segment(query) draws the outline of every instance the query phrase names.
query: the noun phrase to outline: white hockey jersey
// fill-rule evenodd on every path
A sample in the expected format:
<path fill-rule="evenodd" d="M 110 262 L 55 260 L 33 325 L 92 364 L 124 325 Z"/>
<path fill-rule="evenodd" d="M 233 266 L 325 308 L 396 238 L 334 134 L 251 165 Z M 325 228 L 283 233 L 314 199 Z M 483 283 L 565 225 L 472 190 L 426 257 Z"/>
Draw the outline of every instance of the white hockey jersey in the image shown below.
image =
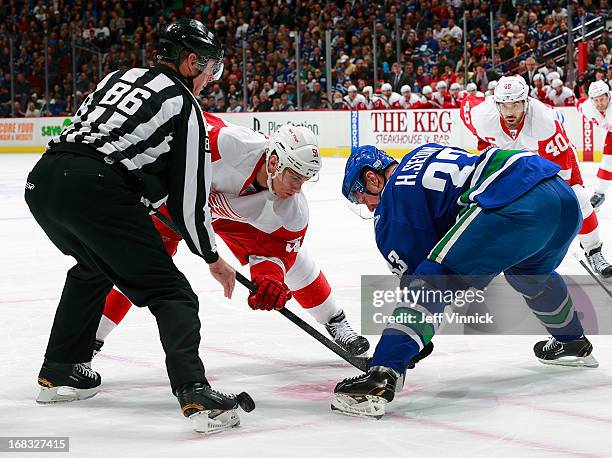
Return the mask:
<path fill-rule="evenodd" d="M 552 108 L 533 98 L 529 98 L 529 103 L 526 115 L 516 130 L 512 131 L 506 127 L 492 97 L 481 98 L 470 96 L 462 101 L 460 114 L 465 125 L 478 139 L 478 149 L 482 150 L 492 145 L 505 149 L 526 149 L 536 152 L 541 156 L 561 166 L 560 176 L 571 185 L 583 183 L 578 166 L 574 147 L 570 141 L 563 126 L 561 116 Z"/>
<path fill-rule="evenodd" d="M 382 94 L 376 96 L 373 100 L 373 108 L 379 110 L 394 109 L 401 108 L 400 102 L 401 98 L 401 95 L 393 91 L 389 97 Z"/>
<path fill-rule="evenodd" d="M 416 103 L 420 101 L 420 97 L 416 94 L 414 93 L 410 93 L 408 98 L 407 99 L 406 95 L 401 96 L 399 103 L 400 106 L 405 109 L 410 109 Z"/>
<path fill-rule="evenodd" d="M 209 200 L 212 215 L 214 219 L 213 227 L 242 262 L 246 261 L 237 254 L 244 252 L 251 253 L 266 252 L 266 257 L 256 256 L 248 259 L 252 267 L 265 261 L 270 261 L 281 267 L 284 272 L 291 268 L 304 238 L 309 220 L 308 204 L 303 191 L 282 199 L 268 190 L 262 190 L 255 185 L 256 173 L 265 162 L 264 151 L 268 144 L 268 137 L 251 129 L 229 123 L 209 113 L 204 113 L 207 125 L 210 143 L 213 180 Z"/>
<path fill-rule="evenodd" d="M 357 94 L 354 99 L 351 99 L 349 95 L 344 96 L 343 99 L 347 106 L 352 110 L 362 110 L 367 108 L 366 101 L 365 97 L 361 94 Z"/>
<path fill-rule="evenodd" d="M 561 93 L 557 95 L 557 91 L 553 88 L 550 88 L 547 94 L 548 98 L 554 106 L 575 106 L 575 98 L 574 93 L 569 87 L 563 86 Z"/>
<path fill-rule="evenodd" d="M 597 110 L 594 104 L 590 98 L 580 101 L 577 108 L 584 117 L 608 132 L 612 132 L 612 103 L 609 103 L 606 110 L 603 114 Z M 610 93 L 610 97 L 612 97 L 612 93 Z"/>

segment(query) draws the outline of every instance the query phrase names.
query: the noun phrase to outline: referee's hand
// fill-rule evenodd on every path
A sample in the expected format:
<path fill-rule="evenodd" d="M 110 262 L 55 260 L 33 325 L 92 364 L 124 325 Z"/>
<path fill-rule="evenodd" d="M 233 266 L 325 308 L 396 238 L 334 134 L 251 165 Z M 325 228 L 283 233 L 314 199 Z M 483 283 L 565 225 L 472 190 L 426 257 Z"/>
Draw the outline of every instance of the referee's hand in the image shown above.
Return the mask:
<path fill-rule="evenodd" d="M 236 276 L 236 272 L 234 268 L 233 268 L 220 257 L 216 262 L 209 264 L 210 271 L 212 276 L 223 286 L 224 292 L 224 296 L 227 298 L 231 298 L 235 286 Z"/>

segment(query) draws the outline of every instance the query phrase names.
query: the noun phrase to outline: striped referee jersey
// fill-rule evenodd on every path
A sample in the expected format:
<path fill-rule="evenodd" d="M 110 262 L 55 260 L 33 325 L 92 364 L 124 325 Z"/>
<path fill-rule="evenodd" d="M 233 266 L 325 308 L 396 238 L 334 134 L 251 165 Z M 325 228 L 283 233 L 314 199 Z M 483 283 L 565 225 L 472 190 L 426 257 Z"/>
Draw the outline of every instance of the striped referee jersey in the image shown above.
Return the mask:
<path fill-rule="evenodd" d="M 104 78 L 78 109 L 71 125 L 66 127 L 59 136 L 52 139 L 47 146 L 47 151 L 65 151 L 102 158 L 109 163 L 119 162 L 139 183 L 142 194 L 142 202 L 148 207 L 157 208 L 166 202 L 173 220 L 178 226 L 190 249 L 210 263 L 218 259 L 208 200 L 211 181 L 211 155 L 205 121 L 197 101 L 178 74 L 166 66 L 161 66 L 115 71 Z"/>

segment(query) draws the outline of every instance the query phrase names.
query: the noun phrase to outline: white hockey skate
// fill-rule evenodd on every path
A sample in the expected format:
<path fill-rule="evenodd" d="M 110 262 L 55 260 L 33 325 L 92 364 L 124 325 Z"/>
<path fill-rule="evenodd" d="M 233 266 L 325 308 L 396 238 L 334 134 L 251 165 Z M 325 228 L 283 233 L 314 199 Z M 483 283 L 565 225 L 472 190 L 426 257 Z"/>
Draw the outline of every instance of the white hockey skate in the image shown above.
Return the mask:
<path fill-rule="evenodd" d="M 585 256 L 592 270 L 606 279 L 612 277 L 612 265 L 606 260 L 601 252 L 602 247 L 600 246 L 593 249 L 588 252 L 585 252 Z"/>
<path fill-rule="evenodd" d="M 365 355 L 370 346 L 369 342 L 365 337 L 361 336 L 353 330 L 342 310 L 325 324 L 325 327 L 334 340 L 336 344 L 343 348 L 349 353 L 356 356 Z"/>

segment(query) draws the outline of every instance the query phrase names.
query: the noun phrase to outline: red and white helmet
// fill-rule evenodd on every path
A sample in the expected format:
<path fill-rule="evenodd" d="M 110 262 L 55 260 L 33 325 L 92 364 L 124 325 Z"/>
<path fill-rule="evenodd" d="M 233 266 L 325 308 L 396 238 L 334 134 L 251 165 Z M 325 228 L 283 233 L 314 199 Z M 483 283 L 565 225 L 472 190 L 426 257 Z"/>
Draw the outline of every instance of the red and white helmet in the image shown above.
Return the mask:
<path fill-rule="evenodd" d="M 289 168 L 299 174 L 306 177 L 311 178 L 317 175 L 322 166 L 322 161 L 317 138 L 311 130 L 303 126 L 296 126 L 292 124 L 286 124 L 282 126 L 271 135 L 266 152 L 266 170 L 270 159 L 273 153 L 278 157 L 278 164 L 273 174 L 268 173 L 268 188 L 272 190 L 271 180 L 283 172 L 285 168 Z"/>
<path fill-rule="evenodd" d="M 494 100 L 497 103 L 513 102 L 522 101 L 527 102 L 529 91 L 529 87 L 522 76 L 518 75 L 513 76 L 505 76 L 500 79 L 497 86 L 496 86 L 493 94 Z"/>
<path fill-rule="evenodd" d="M 610 88 L 606 82 L 602 80 L 598 80 L 590 84 L 588 90 L 588 96 L 592 99 L 601 95 L 610 93 Z"/>

